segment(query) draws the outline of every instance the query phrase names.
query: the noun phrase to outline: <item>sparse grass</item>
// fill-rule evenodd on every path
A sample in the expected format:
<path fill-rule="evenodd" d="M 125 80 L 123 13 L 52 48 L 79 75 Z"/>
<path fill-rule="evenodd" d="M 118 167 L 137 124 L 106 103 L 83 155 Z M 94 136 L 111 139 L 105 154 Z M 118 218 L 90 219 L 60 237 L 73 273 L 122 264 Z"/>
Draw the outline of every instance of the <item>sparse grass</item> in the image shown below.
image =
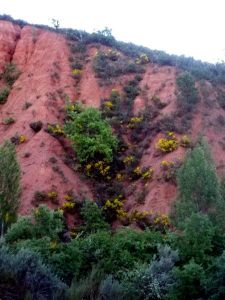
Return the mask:
<path fill-rule="evenodd" d="M 5 118 L 4 117 L 3 122 L 5 125 L 9 125 L 15 123 L 15 119 L 11 117 L 7 117 L 9 118 Z"/>
<path fill-rule="evenodd" d="M 3 86 L 0 90 L 0 104 L 4 104 L 7 100 L 8 96 L 10 92 L 10 88 L 6 86 L 4 88 Z"/>

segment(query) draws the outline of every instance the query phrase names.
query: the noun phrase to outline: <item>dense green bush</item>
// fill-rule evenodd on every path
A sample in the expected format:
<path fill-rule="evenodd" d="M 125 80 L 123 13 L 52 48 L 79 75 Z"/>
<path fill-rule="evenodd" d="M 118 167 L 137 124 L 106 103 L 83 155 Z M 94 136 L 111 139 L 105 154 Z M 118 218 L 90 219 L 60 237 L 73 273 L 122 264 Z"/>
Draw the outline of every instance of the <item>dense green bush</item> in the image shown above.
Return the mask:
<path fill-rule="evenodd" d="M 191 112 L 197 103 L 199 99 L 198 91 L 196 87 L 195 86 L 195 81 L 193 77 L 190 73 L 186 72 L 184 72 L 178 77 L 176 82 L 178 90 L 177 91 L 178 109 L 181 109 L 183 113 L 187 112 Z"/>
<path fill-rule="evenodd" d="M 112 130 L 109 125 L 106 121 L 102 119 L 101 114 L 97 109 L 91 107 L 86 109 L 82 113 L 78 114 L 71 112 L 70 115 L 71 120 L 66 123 L 65 127 L 65 131 L 70 140 L 73 142 L 73 147 L 76 152 L 78 160 L 82 163 L 97 159 L 98 160 L 102 159 L 108 162 L 112 161 L 114 152 L 117 148 L 118 143 L 117 138 L 113 135 Z"/>
<path fill-rule="evenodd" d="M 214 246 L 216 231 L 215 227 L 210 220 L 208 216 L 201 213 L 193 213 L 186 221 L 184 224 L 184 230 L 181 236 L 174 235 L 175 240 L 174 243 L 174 248 L 179 249 L 179 253 L 182 260 L 186 262 L 193 258 L 194 258 L 196 263 L 203 264 L 209 263 L 211 256 L 216 255 L 215 247 Z"/>
<path fill-rule="evenodd" d="M 58 234 L 62 231 L 64 227 L 62 218 L 62 214 L 60 211 L 56 211 L 49 209 L 46 205 L 42 205 L 37 208 L 33 210 L 33 213 L 32 217 L 26 216 L 28 217 L 20 217 L 16 223 L 12 224 L 5 236 L 6 241 L 10 243 L 17 242 L 15 241 L 30 239 L 34 238 L 38 239 L 47 236 L 54 240 L 58 240 Z"/>
<path fill-rule="evenodd" d="M 83 204 L 82 208 L 81 209 L 81 215 L 83 219 L 84 223 L 83 227 L 82 225 L 82 231 L 83 229 L 85 233 L 90 233 L 95 232 L 99 230 L 105 230 L 109 229 L 109 226 L 103 218 L 102 212 L 95 202 L 89 201 L 86 200 Z"/>
<path fill-rule="evenodd" d="M 225 297 L 225 251 L 223 251 L 223 253 L 213 261 L 212 265 L 208 268 L 207 273 L 207 278 L 206 278 L 204 286 L 206 291 L 207 299 L 224 299 Z"/>
<path fill-rule="evenodd" d="M 204 298 L 205 293 L 204 290 L 205 272 L 203 268 L 200 264 L 198 264 L 193 260 L 189 260 L 191 261 L 187 264 L 186 264 L 180 268 L 176 268 L 174 271 L 174 275 L 176 279 L 176 283 L 169 292 L 168 299 L 173 300 L 178 300 L 185 299 L 183 300 L 196 299 L 206 299 L 208 298 Z"/>

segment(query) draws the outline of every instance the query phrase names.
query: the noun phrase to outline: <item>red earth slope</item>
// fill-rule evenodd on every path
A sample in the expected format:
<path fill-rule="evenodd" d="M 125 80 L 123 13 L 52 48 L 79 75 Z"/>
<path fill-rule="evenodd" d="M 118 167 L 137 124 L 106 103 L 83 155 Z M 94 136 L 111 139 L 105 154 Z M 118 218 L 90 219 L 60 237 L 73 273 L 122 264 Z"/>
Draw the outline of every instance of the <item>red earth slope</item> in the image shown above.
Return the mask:
<path fill-rule="evenodd" d="M 54 207 L 64 202 L 64 195 L 72 189 L 76 195 L 91 197 L 92 193 L 90 184 L 75 171 L 69 168 L 64 161 L 66 155 L 62 143 L 44 131 L 48 123 L 62 123 L 64 115 L 63 110 L 65 104 L 64 93 L 72 99 L 79 97 L 87 106 L 99 107 L 101 98 L 108 98 L 112 88 L 120 90 L 130 76 L 122 76 L 117 83 L 105 86 L 100 86 L 92 69 L 92 59 L 97 50 L 95 46 L 89 46 L 87 54 L 89 59 L 85 65 L 79 85 L 73 80 L 69 61 L 70 51 L 65 38 L 58 34 L 29 26 L 23 28 L 6 21 L 0 21 L 0 70 L 3 70 L 7 62 L 15 62 L 21 72 L 21 74 L 14 84 L 6 103 L 0 106 L 0 143 L 16 135 L 23 135 L 27 136 L 27 141 L 17 146 L 17 152 L 22 172 L 22 178 L 21 213 L 26 214 L 32 207 L 32 200 L 36 191 L 58 191 L 59 204 L 50 204 Z M 142 166 L 152 166 L 154 170 L 154 179 L 147 187 L 146 200 L 144 204 L 139 205 L 131 195 L 127 202 L 127 208 L 132 209 L 147 210 L 151 209 L 163 213 L 167 213 L 176 195 L 176 188 L 173 184 L 164 182 L 160 178 L 160 164 L 162 160 L 171 160 L 184 157 L 185 149 L 180 147 L 175 152 L 164 155 L 158 155 L 154 145 L 161 135 L 157 134 L 145 150 L 141 162 Z M 196 109 L 190 134 L 192 139 L 196 139 L 200 133 L 207 137 L 212 148 L 212 152 L 219 171 L 224 170 L 225 162 L 225 136 L 217 119 L 220 114 L 225 118 L 225 113 L 219 106 L 216 100 L 217 95 L 210 83 L 207 83 L 206 87 L 208 91 L 207 104 L 202 94 L 201 101 Z M 145 108 L 152 96 L 157 95 L 166 106 L 160 112 L 160 117 L 175 111 L 177 107 L 175 94 L 177 70 L 173 67 L 162 67 L 149 63 L 140 85 L 143 89 L 148 86 L 147 94 L 138 96 L 135 100 L 133 108 L 135 113 Z M 43 129 L 36 134 L 31 130 L 29 123 L 40 120 L 44 123 Z M 11 125 L 3 125 L 3 119 L 12 116 L 16 121 Z M 26 103 L 31 103 L 29 107 L 25 109 Z M 0 80 L 0 87 L 4 82 Z M 52 157 L 56 158 L 52 164 Z"/>

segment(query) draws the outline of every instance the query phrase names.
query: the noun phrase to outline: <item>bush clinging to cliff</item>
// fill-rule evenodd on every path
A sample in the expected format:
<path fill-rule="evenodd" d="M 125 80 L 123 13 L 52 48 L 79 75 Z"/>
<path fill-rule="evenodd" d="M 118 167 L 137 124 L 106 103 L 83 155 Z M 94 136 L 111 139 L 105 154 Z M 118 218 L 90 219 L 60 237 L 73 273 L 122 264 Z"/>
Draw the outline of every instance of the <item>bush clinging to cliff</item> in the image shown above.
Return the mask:
<path fill-rule="evenodd" d="M 113 135 L 112 130 L 108 123 L 102 119 L 101 114 L 97 109 L 91 107 L 78 114 L 71 112 L 70 114 L 71 120 L 66 123 L 65 127 L 65 131 L 67 135 L 73 143 L 73 147 L 76 152 L 78 160 L 82 163 L 98 158 L 99 159 L 103 159 L 108 162 L 111 162 L 113 158 L 113 153 L 117 148 L 118 143 L 117 138 Z"/>

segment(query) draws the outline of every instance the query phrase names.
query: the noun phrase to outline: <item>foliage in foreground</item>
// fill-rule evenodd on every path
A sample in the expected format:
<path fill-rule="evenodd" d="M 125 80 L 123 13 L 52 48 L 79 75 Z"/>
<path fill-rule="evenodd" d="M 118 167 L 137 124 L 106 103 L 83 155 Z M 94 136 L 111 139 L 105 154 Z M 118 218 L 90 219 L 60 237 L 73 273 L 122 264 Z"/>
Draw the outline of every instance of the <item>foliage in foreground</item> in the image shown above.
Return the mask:
<path fill-rule="evenodd" d="M 12 253 L 9 249 L 2 247 L 0 249 L 0 297 L 3 299 L 28 299 L 28 297 L 35 300 L 46 299 L 63 299 L 64 294 L 66 289 L 66 285 L 59 280 L 51 271 L 48 267 L 43 264 L 40 256 L 27 249 L 20 249 L 16 254 Z"/>
<path fill-rule="evenodd" d="M 82 224 L 78 226 L 75 237 L 64 239 L 64 233 L 68 233 L 61 210 L 51 210 L 45 206 L 41 206 L 34 210 L 31 216 L 21 217 L 8 229 L 4 240 L 0 246 L 0 296 L 14 293 L 19 291 L 21 298 L 47 299 L 117 299 L 139 300 L 144 299 L 169 299 L 173 300 L 188 299 L 223 299 L 225 295 L 224 284 L 224 266 L 225 240 L 223 216 L 224 194 L 223 187 L 217 175 L 206 143 L 202 140 L 195 148 L 189 151 L 183 164 L 179 169 L 177 177 L 179 196 L 175 204 L 173 219 L 175 227 L 170 230 L 158 231 L 156 227 L 139 231 L 129 228 L 121 228 L 113 231 L 105 220 L 101 210 L 95 203 L 85 200 L 81 207 L 80 214 Z M 14 299 L 21 299 L 15 295 Z"/>

